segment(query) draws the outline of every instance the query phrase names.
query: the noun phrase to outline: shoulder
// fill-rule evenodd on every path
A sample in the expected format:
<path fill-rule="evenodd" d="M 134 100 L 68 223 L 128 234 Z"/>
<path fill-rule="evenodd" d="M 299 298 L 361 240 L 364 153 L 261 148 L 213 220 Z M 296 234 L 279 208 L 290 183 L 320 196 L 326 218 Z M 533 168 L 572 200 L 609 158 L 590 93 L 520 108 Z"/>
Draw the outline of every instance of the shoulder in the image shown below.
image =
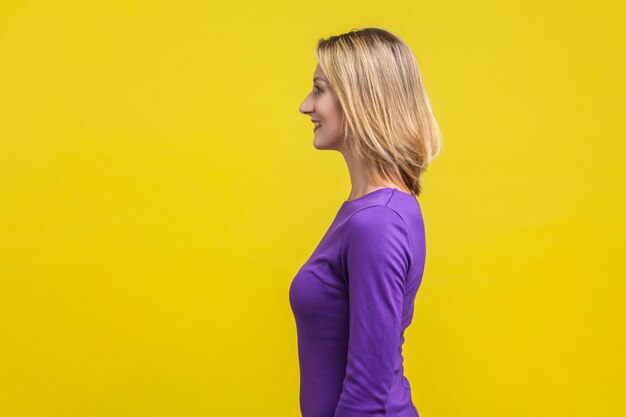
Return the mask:
<path fill-rule="evenodd" d="M 412 243 L 407 227 L 401 215 L 387 205 L 376 205 L 361 209 L 353 214 L 348 220 L 340 251 L 341 257 L 348 266 L 348 270 L 356 265 L 369 265 L 373 268 L 388 266 L 393 269 L 392 265 L 398 266 L 399 270 L 406 272 L 410 270 L 411 265 Z"/>
<path fill-rule="evenodd" d="M 347 227 L 348 231 L 360 233 L 381 233 L 393 231 L 397 229 L 406 230 L 406 225 L 403 218 L 398 212 L 387 205 L 374 205 L 362 209 L 354 213 L 347 221 Z"/>
<path fill-rule="evenodd" d="M 354 213 L 347 221 L 344 239 L 344 246 L 349 242 L 370 242 L 374 244 L 380 245 L 386 242 L 397 242 L 410 246 L 410 238 L 406 223 L 399 213 L 387 205 L 374 205 L 362 209 Z"/>

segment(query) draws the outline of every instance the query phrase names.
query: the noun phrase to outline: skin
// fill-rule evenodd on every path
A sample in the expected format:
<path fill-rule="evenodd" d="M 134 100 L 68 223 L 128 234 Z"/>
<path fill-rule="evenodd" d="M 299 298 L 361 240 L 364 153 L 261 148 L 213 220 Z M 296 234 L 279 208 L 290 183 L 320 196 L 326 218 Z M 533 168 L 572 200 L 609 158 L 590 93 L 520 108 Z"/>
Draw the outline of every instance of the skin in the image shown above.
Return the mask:
<path fill-rule="evenodd" d="M 378 189 L 390 187 L 409 193 L 411 192 L 400 184 L 375 184 L 369 180 L 363 163 L 343 148 L 344 136 L 341 124 L 341 116 L 342 112 L 340 102 L 331 87 L 322 69 L 318 64 L 315 69 L 313 77 L 313 89 L 301 104 L 299 110 L 302 114 L 307 115 L 314 121 L 321 121 L 320 127 L 314 130 L 314 147 L 319 150 L 335 150 L 342 153 L 349 171 L 351 183 L 351 191 L 347 201 L 353 200 Z"/>

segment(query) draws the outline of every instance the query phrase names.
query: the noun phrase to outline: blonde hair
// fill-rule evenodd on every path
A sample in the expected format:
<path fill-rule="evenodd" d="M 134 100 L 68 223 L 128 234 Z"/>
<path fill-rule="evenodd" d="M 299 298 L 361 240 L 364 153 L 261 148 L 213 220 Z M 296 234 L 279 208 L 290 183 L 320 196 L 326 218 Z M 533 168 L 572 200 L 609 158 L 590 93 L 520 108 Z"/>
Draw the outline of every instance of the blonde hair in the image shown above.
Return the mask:
<path fill-rule="evenodd" d="M 442 147 L 441 133 L 432 111 L 430 102 L 423 85 L 417 61 L 408 45 L 395 35 L 383 29 L 368 27 L 319 40 L 316 50 L 317 59 L 341 105 L 345 149 L 364 161 L 370 179 L 379 184 L 388 182 L 404 184 L 414 195 L 421 194 L 421 176 Z"/>

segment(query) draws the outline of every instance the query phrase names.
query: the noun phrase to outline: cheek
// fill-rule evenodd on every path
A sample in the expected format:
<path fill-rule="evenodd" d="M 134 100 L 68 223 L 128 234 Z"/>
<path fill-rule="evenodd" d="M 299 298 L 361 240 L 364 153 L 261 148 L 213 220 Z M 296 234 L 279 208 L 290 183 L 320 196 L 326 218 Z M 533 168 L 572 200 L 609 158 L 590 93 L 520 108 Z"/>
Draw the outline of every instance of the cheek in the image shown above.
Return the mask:
<path fill-rule="evenodd" d="M 324 107 L 324 115 L 327 121 L 333 124 L 336 124 L 341 118 L 341 114 L 339 109 L 336 105 L 332 100 L 329 100 Z"/>
<path fill-rule="evenodd" d="M 342 118 L 342 113 L 341 108 L 339 104 L 335 99 L 332 106 L 332 111 L 333 119 L 336 123 L 340 123 L 340 122 Z"/>
<path fill-rule="evenodd" d="M 340 130 L 342 121 L 341 109 L 338 102 L 336 98 L 326 94 L 326 97 L 323 97 L 319 102 L 316 110 L 320 115 L 323 120 L 323 125 L 326 125 L 328 131 L 333 130 Z"/>
<path fill-rule="evenodd" d="M 333 114 L 333 119 L 332 117 L 333 122 L 332 123 L 335 128 L 338 129 L 341 127 L 342 123 L 342 116 L 339 110 L 337 109 Z"/>

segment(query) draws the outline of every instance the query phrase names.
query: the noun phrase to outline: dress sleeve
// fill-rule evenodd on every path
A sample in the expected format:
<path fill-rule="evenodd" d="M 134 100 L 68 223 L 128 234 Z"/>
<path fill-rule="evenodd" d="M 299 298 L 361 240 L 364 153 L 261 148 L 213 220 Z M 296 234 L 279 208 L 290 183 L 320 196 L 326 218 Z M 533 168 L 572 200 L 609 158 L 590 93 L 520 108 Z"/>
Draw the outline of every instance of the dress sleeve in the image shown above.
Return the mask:
<path fill-rule="evenodd" d="M 347 277 L 349 304 L 349 335 L 346 372 L 341 394 L 333 417 L 387 417 L 387 402 L 394 375 L 398 346 L 400 342 L 403 301 L 405 280 L 410 267 L 411 244 L 406 225 L 398 213 L 386 206 L 373 206 L 357 212 L 348 221 L 341 251 L 344 273 Z"/>

